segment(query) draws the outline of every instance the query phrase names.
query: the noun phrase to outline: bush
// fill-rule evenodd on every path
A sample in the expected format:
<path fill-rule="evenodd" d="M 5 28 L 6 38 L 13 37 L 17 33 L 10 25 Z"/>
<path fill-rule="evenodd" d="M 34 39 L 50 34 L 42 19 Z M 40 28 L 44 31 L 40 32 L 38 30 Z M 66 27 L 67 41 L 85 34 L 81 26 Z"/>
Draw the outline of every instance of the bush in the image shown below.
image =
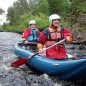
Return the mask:
<path fill-rule="evenodd" d="M 38 15 L 33 16 L 32 14 L 26 14 L 22 16 L 21 17 L 18 22 L 17 28 L 21 28 L 19 29 L 24 30 L 27 26 L 28 28 L 28 25 L 29 21 L 35 19 L 37 24 L 37 27 L 41 29 L 42 29 L 47 26 L 49 25 L 48 18 L 48 16 L 44 14 L 41 13 Z"/>
<path fill-rule="evenodd" d="M 35 19 L 37 24 L 37 28 L 42 29 L 44 29 L 50 25 L 48 19 L 49 16 L 45 14 L 41 13 L 37 15 L 35 15 L 35 16 L 29 13 L 27 14 L 23 14 L 25 15 L 20 16 L 19 20 L 18 18 L 15 25 L 3 24 L 3 30 L 5 31 L 16 32 L 21 33 L 25 30 L 24 29 L 28 27 L 29 23 L 29 21 Z M 66 26 L 70 25 L 69 24 L 69 23 L 65 21 L 65 23 L 63 19 L 61 19 L 61 25 Z"/>

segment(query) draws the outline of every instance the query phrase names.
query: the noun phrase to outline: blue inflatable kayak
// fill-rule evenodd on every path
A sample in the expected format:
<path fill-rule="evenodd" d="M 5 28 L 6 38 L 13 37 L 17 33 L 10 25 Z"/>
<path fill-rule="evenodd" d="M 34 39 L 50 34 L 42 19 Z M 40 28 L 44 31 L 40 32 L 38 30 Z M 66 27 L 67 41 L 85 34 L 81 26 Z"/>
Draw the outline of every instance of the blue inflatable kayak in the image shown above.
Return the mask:
<path fill-rule="evenodd" d="M 86 77 L 86 59 L 79 59 L 75 60 L 71 59 L 60 60 L 47 58 L 46 56 L 41 55 L 37 55 L 33 57 L 29 59 L 28 59 L 28 63 L 27 64 L 36 70 L 42 73 L 45 73 L 56 76 L 60 79 L 68 80 L 70 79 L 74 79 L 82 77 Z M 20 45 L 22 44 L 18 43 L 15 45 L 15 48 L 14 53 L 20 58 L 18 59 L 24 58 L 29 58 L 30 56 L 34 55 L 34 52 L 31 51 L 29 46 L 25 45 Z M 32 44 L 31 46 L 33 46 Z"/>

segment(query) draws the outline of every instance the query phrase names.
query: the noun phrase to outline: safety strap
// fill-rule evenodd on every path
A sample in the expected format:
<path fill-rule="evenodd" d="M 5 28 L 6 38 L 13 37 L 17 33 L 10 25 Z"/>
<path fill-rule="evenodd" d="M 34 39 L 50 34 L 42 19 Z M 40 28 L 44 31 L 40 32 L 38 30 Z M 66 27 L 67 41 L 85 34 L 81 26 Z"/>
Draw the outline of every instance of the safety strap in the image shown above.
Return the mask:
<path fill-rule="evenodd" d="M 56 39 L 52 39 L 51 37 L 51 33 L 55 33 L 55 30 L 54 32 L 50 32 L 48 27 L 47 30 L 47 35 L 48 33 L 47 38 L 48 41 L 53 41 L 57 42 L 63 39 L 64 38 L 62 32 L 64 31 L 64 27 L 62 26 L 60 27 L 61 29 L 62 30 L 57 33 L 61 33 L 61 38 Z"/>
<path fill-rule="evenodd" d="M 31 30 L 29 28 L 30 32 L 30 35 L 34 36 L 33 37 L 33 41 L 38 41 L 38 38 L 37 40 L 38 36 L 38 29 L 35 30 L 36 32 L 36 33 L 35 35 L 34 33 L 34 29 L 31 34 Z M 36 40 L 35 38 L 34 40 L 35 36 L 36 35 L 37 36 Z M 29 36 L 29 35 L 28 34 L 28 36 Z"/>

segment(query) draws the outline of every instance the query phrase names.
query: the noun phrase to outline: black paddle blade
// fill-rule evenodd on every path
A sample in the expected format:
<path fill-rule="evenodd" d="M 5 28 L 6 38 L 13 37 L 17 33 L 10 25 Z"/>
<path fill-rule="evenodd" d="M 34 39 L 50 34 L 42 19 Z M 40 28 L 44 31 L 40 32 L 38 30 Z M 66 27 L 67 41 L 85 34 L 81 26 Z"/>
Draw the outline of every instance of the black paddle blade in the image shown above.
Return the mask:
<path fill-rule="evenodd" d="M 17 67 L 21 66 L 22 66 L 22 65 L 27 63 L 28 59 L 29 58 L 24 58 L 17 60 L 11 63 L 11 67 L 19 68 Z"/>

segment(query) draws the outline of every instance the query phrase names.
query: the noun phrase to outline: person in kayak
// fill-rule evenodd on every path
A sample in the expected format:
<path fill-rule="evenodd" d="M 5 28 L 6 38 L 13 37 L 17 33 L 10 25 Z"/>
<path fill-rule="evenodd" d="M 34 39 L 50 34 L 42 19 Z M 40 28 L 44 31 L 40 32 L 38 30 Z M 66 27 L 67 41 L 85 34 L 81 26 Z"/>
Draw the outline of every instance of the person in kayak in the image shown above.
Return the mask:
<path fill-rule="evenodd" d="M 60 24 L 60 16 L 57 14 L 52 14 L 52 16 L 51 14 L 49 18 L 50 26 L 44 30 L 40 36 L 40 38 L 39 38 L 42 43 L 43 44 L 38 44 L 39 53 L 42 51 L 43 47 L 44 44 L 46 48 L 65 38 L 66 39 L 66 43 L 70 44 L 72 41 L 72 35 L 70 31 L 66 28 L 65 28 L 61 25 Z M 63 44 L 63 43 L 60 44 L 55 46 L 51 48 L 46 51 L 46 55 L 48 58 L 61 59 L 65 59 L 66 57 L 66 50 Z"/>
<path fill-rule="evenodd" d="M 39 40 L 39 35 L 40 33 L 36 26 L 36 21 L 35 20 L 31 20 L 30 22 L 29 20 L 29 27 L 25 29 L 22 36 L 23 40 L 23 42 L 27 44 L 29 42 L 38 42 Z"/>

